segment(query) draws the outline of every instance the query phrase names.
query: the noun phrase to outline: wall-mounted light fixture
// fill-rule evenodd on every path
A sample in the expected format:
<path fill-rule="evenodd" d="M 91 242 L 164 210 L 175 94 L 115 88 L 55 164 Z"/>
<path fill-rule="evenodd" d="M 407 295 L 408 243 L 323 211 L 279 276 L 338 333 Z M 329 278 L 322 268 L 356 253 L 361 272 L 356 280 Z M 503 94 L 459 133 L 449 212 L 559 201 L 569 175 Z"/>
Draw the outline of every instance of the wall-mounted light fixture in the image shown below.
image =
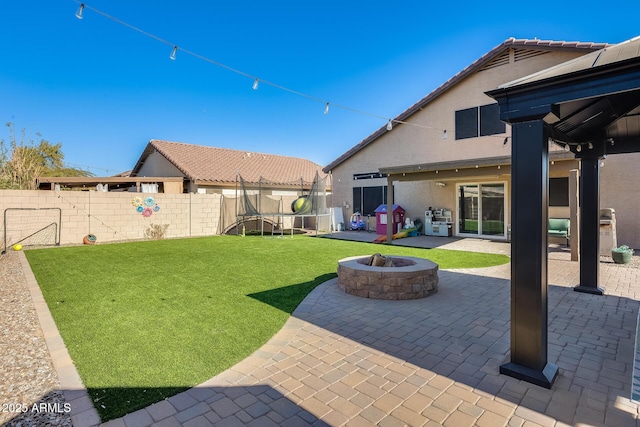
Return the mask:
<path fill-rule="evenodd" d="M 436 185 L 440 187 L 444 187 L 447 185 L 443 182 L 436 182 Z"/>

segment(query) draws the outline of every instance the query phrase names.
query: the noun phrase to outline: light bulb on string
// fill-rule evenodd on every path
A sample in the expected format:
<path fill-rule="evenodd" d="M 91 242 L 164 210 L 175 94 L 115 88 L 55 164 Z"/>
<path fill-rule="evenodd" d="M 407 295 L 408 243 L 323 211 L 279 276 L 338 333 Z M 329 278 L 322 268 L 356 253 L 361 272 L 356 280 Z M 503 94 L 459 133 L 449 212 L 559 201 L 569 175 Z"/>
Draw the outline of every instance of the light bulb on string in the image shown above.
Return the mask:
<path fill-rule="evenodd" d="M 84 8 L 85 7 L 84 3 L 81 3 L 75 14 L 75 17 L 80 20 L 84 19 L 83 18 L 83 14 Z"/>
<path fill-rule="evenodd" d="M 447 132 L 446 128 L 444 131 L 443 129 L 442 139 L 444 140 L 448 139 Z"/>
<path fill-rule="evenodd" d="M 259 85 L 259 80 L 260 79 L 256 78 L 253 83 L 252 88 L 253 90 L 257 90 Z"/>
<path fill-rule="evenodd" d="M 582 150 L 582 146 L 580 143 L 578 146 L 577 144 L 576 150 L 577 152 L 581 152 Z"/>
<path fill-rule="evenodd" d="M 388 121 L 386 128 L 391 131 L 393 127 L 393 122 L 428 129 L 443 131 L 439 128 L 404 121 L 400 119 L 388 119 L 383 116 L 370 112 L 335 104 L 334 108 L 340 108 L 360 114 L 369 116 Z M 91 11 L 95 12 L 102 16 L 152 39 L 170 46 L 174 45 L 159 37 L 144 30 L 119 19 L 93 7 L 89 7 Z M 250 74 L 234 68 L 199 54 L 183 48 L 183 53 L 187 54 L 226 70 L 253 79 L 255 87 L 258 80 Z M 273 87 L 286 92 L 315 101 L 321 101 L 321 98 L 317 98 L 312 96 L 284 86 L 263 80 L 263 82 Z M 80 6 L 76 12 L 76 17 L 82 20 L 83 11 L 85 7 L 85 3 L 80 3 Z M 178 46 L 173 46 L 170 56 L 170 60 L 175 60 L 177 54 Z M 446 139 L 446 129 L 443 132 L 443 139 Z M 499 138 L 503 138 L 493 134 L 492 137 Z"/>
<path fill-rule="evenodd" d="M 325 115 L 329 113 L 330 105 L 328 101 L 325 106 L 324 113 Z"/>
<path fill-rule="evenodd" d="M 593 145 L 590 141 L 588 144 L 588 148 L 591 149 L 593 149 Z"/>

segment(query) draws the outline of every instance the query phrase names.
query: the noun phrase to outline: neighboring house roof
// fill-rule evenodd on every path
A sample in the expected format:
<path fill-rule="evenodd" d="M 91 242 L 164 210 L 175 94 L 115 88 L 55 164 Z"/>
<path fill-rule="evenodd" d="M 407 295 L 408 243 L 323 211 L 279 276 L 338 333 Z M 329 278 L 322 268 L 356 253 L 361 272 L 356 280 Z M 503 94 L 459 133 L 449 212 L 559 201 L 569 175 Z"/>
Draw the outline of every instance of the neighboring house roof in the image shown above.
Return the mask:
<path fill-rule="evenodd" d="M 161 154 L 190 180 L 205 184 L 215 184 L 226 185 L 235 183 L 239 174 L 246 183 L 258 183 L 261 178 L 275 185 L 299 183 L 302 177 L 303 182 L 308 185 L 312 183 L 317 173 L 324 177 L 321 166 L 306 159 L 223 148 L 212 147 L 159 140 L 150 140 L 133 170 L 131 175 L 136 176 L 146 159 L 155 151 Z"/>
<path fill-rule="evenodd" d="M 508 62 L 508 50 L 513 48 L 523 50 L 525 55 L 533 56 L 532 51 L 551 51 L 555 50 L 581 52 L 590 52 L 600 50 L 611 45 L 606 43 L 573 42 L 521 39 L 509 38 L 478 59 L 437 88 L 404 111 L 393 119 L 394 123 L 404 121 L 454 85 L 470 75 L 482 69 L 500 65 Z M 373 142 L 388 131 L 384 125 L 322 169 L 327 173 Z"/>

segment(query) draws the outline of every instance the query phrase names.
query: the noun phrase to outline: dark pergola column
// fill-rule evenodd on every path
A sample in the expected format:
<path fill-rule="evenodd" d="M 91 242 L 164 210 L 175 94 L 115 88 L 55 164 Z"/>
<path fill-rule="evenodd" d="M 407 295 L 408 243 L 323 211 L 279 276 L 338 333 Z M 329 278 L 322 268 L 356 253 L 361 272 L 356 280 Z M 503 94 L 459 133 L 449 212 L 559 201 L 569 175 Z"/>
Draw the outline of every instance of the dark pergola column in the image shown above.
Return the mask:
<path fill-rule="evenodd" d="M 600 179 L 600 160 L 598 155 L 582 157 L 580 163 L 580 173 L 581 177 L 580 186 L 580 283 L 574 289 L 574 291 L 600 295 L 604 295 L 604 289 L 598 287 L 599 277 L 600 217 L 599 187 Z"/>
<path fill-rule="evenodd" d="M 547 262 L 548 200 L 548 137 L 543 118 L 534 119 L 512 123 L 512 173 L 511 196 L 512 213 L 511 218 L 512 241 L 511 246 L 511 362 L 500 366 L 500 373 L 533 383 L 550 389 L 557 375 L 558 367 L 547 362 Z"/>
<path fill-rule="evenodd" d="M 393 197 L 393 183 L 391 175 L 388 175 L 387 180 L 387 239 L 387 243 L 391 245 L 392 241 L 394 232 L 393 227 L 393 206 L 394 202 Z"/>
<path fill-rule="evenodd" d="M 513 125 L 512 172 L 512 271 L 511 294 L 511 362 L 499 367 L 502 373 L 550 388 L 557 375 L 557 367 L 547 362 L 547 268 L 546 245 L 547 221 L 547 134 L 582 159 L 580 226 L 580 285 L 575 289 L 600 294 L 601 290 L 597 288 L 599 251 L 599 155 L 640 152 L 640 129 L 637 111 L 640 106 L 640 39 L 636 38 L 505 84 L 485 93 L 499 102 L 500 119 Z"/>

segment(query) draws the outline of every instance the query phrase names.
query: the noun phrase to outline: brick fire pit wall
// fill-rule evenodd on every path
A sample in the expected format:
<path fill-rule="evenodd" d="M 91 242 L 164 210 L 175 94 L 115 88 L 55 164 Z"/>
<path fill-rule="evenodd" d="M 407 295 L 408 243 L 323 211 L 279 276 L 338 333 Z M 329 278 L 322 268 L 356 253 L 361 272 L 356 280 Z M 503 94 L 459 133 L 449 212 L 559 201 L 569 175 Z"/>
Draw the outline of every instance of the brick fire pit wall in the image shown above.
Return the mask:
<path fill-rule="evenodd" d="M 391 256 L 396 267 L 376 267 L 366 265 L 369 256 L 342 258 L 338 263 L 338 287 L 347 293 L 362 297 L 376 299 L 399 300 L 415 299 L 427 297 L 437 292 L 438 288 L 438 265 L 430 260 L 412 257 L 399 257 Z"/>

